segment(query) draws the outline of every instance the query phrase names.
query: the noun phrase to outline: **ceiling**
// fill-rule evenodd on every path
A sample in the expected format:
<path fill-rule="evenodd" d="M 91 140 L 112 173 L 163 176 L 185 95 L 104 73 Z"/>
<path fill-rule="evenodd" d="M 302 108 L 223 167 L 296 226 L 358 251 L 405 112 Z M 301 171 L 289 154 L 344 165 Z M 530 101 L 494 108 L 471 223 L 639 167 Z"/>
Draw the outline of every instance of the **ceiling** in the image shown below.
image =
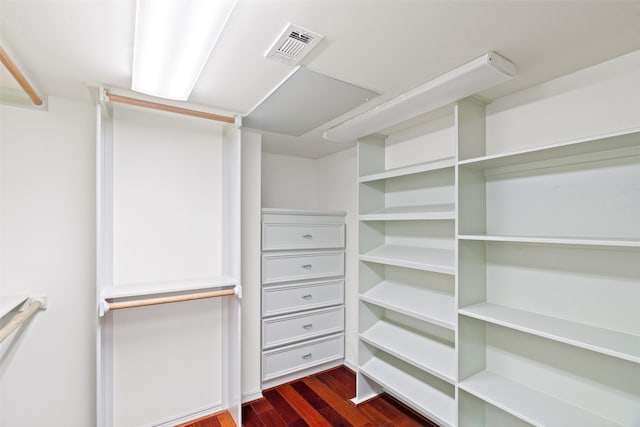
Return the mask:
<path fill-rule="evenodd" d="M 518 69 L 518 78 L 480 94 L 492 99 L 627 53 L 640 49 L 640 1 L 507 1 L 249 0 L 239 0 L 188 102 L 224 112 L 248 114 L 294 70 L 291 66 L 265 59 L 264 55 L 289 21 L 323 35 L 324 39 L 301 63 L 309 69 L 383 94 L 299 137 L 263 132 L 263 148 L 269 152 L 315 158 L 344 149 L 345 145 L 322 140 L 324 130 L 417 86 L 488 51 L 495 51 L 512 61 Z M 100 84 L 123 89 L 130 88 L 135 0 L 14 1 L 0 0 L 0 29 L 3 41 L 13 54 L 14 58 L 41 93 L 91 102 L 88 86 Z"/>

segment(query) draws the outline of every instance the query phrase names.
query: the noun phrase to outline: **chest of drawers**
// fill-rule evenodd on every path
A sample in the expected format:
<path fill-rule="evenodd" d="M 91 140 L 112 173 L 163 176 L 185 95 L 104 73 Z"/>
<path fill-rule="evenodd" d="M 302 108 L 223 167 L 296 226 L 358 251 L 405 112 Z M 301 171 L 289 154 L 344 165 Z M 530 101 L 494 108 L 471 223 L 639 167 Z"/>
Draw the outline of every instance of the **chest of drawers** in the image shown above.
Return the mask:
<path fill-rule="evenodd" d="M 321 367 L 329 363 L 342 360 L 344 356 L 344 265 L 345 231 L 344 212 L 319 212 L 273 209 L 262 209 L 262 383 L 276 381 L 280 378 L 290 379 L 292 375 L 306 375 L 310 369 Z"/>

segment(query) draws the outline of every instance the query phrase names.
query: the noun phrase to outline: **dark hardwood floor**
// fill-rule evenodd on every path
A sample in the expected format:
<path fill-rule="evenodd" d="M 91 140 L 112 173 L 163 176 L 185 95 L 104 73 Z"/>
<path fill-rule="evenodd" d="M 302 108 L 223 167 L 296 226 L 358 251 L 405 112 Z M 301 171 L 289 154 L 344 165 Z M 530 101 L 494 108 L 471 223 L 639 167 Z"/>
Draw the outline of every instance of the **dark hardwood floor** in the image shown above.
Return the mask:
<path fill-rule="evenodd" d="M 436 425 L 415 413 L 399 402 L 387 395 L 380 396 L 356 407 L 348 400 L 355 396 L 355 374 L 345 367 L 340 367 L 263 391 L 264 398 L 243 404 L 243 427 L 333 427 L 337 426 L 352 427 L 416 427 L 423 426 L 436 427 Z M 228 414 L 223 413 L 186 424 L 179 427 L 230 427 Z"/>

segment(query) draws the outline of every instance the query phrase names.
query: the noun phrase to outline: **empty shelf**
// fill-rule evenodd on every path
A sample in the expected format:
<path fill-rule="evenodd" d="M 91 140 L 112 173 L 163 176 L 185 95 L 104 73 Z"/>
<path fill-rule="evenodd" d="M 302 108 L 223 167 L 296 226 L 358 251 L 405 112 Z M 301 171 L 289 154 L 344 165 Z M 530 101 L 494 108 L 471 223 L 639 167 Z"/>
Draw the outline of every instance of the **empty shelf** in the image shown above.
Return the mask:
<path fill-rule="evenodd" d="M 632 335 L 547 316 L 488 303 L 482 303 L 460 309 L 459 313 L 463 315 L 528 333 L 556 341 L 630 361 L 640 363 L 640 336 Z"/>
<path fill-rule="evenodd" d="M 426 205 L 406 206 L 390 207 L 359 215 L 360 221 L 375 221 L 398 220 L 442 220 L 455 219 L 455 204 L 435 204 L 433 205 Z"/>
<path fill-rule="evenodd" d="M 124 284 L 105 289 L 102 294 L 102 299 L 112 299 L 171 293 L 195 291 L 208 290 L 219 290 L 231 288 L 238 284 L 236 279 L 228 277 L 213 277 L 209 278 L 191 279 L 157 282 L 153 282 L 130 284 Z"/>
<path fill-rule="evenodd" d="M 453 250 L 437 249 L 432 249 L 409 246 L 387 245 L 382 245 L 364 254 L 360 254 L 360 260 L 364 261 L 415 269 L 453 275 L 455 274 L 455 254 Z"/>
<path fill-rule="evenodd" d="M 558 427 L 576 426 L 585 427 L 598 427 L 619 426 L 621 425 L 603 418 L 550 396 L 487 371 L 483 371 L 461 382 L 458 387 L 495 406 L 535 426 Z"/>
<path fill-rule="evenodd" d="M 453 295 L 433 291 L 427 288 L 420 288 L 390 281 L 383 281 L 359 297 L 361 300 L 406 315 L 449 329 L 456 329 L 456 317 L 455 300 Z"/>
<path fill-rule="evenodd" d="M 640 248 L 640 239 L 623 238 L 577 237 L 543 237 L 521 236 L 508 236 L 486 235 L 460 235 L 458 239 L 465 240 L 471 240 L 495 242 L 530 243 L 571 245 L 592 246 L 621 247 L 633 247 Z"/>
<path fill-rule="evenodd" d="M 391 169 L 377 173 L 369 174 L 359 178 L 359 182 L 367 182 L 403 176 L 437 170 L 455 166 L 455 157 L 450 157 L 442 159 Z"/>
<path fill-rule="evenodd" d="M 445 344 L 398 325 L 384 321 L 379 321 L 360 335 L 360 339 L 422 370 L 452 384 L 455 384 L 455 349 L 451 346 Z"/>
<path fill-rule="evenodd" d="M 517 165 L 531 162 L 549 160 L 565 157 L 615 149 L 637 146 L 640 146 L 640 129 L 630 129 L 621 132 L 579 139 L 546 146 L 519 151 L 511 153 L 492 155 L 471 159 L 458 161 L 460 166 L 467 166 L 479 169 L 486 169 L 498 167 Z"/>
<path fill-rule="evenodd" d="M 455 418 L 456 406 L 454 398 L 434 388 L 407 372 L 379 358 L 373 357 L 359 368 L 359 372 L 381 385 L 388 393 L 407 403 L 416 410 L 433 419 L 441 425 L 452 426 Z"/>

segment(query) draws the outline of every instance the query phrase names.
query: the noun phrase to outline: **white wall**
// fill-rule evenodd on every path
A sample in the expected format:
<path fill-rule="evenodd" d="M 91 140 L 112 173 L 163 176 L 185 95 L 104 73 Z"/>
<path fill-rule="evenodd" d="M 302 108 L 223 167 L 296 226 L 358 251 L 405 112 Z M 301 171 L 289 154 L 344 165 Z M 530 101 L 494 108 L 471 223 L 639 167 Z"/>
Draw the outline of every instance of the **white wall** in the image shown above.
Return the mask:
<path fill-rule="evenodd" d="M 36 427 L 49 425 L 90 426 L 95 424 L 95 121 L 95 111 L 92 106 L 57 98 L 49 98 L 49 112 L 43 112 L 0 105 L 1 190 L 0 195 L 0 243 L 1 253 L 0 294 L 26 293 L 47 294 L 49 309 L 37 313 L 30 323 L 5 341 L 0 348 L 0 425 L 8 427 Z"/>
<path fill-rule="evenodd" d="M 544 145 L 640 126 L 640 50 L 612 60 L 498 99 L 487 107 L 487 140 L 488 150 L 493 153 Z"/>
<path fill-rule="evenodd" d="M 312 159 L 263 153 L 262 158 L 262 208 L 318 209 L 317 174 L 317 161 Z"/>

